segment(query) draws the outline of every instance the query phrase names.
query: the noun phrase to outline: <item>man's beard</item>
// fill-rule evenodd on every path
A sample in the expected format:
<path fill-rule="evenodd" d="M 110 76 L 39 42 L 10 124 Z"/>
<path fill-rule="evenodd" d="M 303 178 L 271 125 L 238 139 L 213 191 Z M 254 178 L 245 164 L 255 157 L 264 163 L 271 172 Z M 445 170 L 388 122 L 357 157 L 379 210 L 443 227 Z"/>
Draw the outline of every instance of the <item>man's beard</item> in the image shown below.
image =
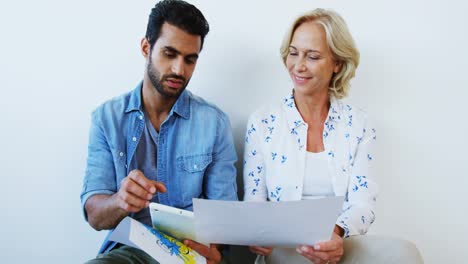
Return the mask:
<path fill-rule="evenodd" d="M 151 57 L 150 53 L 149 60 L 147 67 L 147 73 L 150 80 L 152 84 L 155 88 L 163 97 L 168 98 L 178 98 L 180 95 L 185 89 L 190 79 L 186 82 L 185 78 L 179 75 L 173 74 L 163 75 L 161 78 L 161 75 L 156 69 L 153 65 Z M 167 80 L 169 78 L 171 78 L 180 80 L 183 82 L 183 86 L 175 93 L 171 93 L 169 89 L 165 90 L 163 84 L 163 82 Z"/>

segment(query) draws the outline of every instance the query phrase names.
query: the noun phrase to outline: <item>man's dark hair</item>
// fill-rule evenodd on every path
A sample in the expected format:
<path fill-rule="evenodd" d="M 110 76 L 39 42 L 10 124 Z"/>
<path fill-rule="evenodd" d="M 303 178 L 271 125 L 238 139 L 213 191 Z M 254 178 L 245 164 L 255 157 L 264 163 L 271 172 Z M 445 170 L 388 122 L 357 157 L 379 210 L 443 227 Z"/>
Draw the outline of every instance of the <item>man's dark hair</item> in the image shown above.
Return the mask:
<path fill-rule="evenodd" d="M 193 5 L 181 0 L 164 0 L 157 3 L 150 13 L 147 27 L 146 36 L 147 39 L 150 44 L 151 49 L 158 38 L 163 24 L 166 22 L 183 30 L 192 35 L 197 35 L 201 36 L 201 49 L 203 46 L 204 39 L 209 31 L 209 24 L 199 9 L 198 9 Z"/>

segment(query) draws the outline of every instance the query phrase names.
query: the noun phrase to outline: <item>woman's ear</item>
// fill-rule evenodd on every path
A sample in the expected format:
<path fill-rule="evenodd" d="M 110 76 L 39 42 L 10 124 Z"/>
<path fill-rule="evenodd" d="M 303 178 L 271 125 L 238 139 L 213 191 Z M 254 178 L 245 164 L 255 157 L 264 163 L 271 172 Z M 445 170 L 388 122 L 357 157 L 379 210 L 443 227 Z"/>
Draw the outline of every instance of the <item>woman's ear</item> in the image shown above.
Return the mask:
<path fill-rule="evenodd" d="M 340 72 L 341 68 L 343 63 L 340 61 L 336 61 L 335 64 L 333 71 L 335 74 L 339 72 Z"/>

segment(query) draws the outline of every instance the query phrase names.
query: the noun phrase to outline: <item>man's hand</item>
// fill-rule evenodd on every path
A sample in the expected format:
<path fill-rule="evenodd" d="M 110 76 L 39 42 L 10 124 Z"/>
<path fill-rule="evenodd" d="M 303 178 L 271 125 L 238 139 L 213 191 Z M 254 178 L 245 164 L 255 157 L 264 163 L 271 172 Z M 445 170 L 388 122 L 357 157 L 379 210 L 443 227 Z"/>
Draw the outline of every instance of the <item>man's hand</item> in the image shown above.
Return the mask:
<path fill-rule="evenodd" d="M 207 264 L 217 264 L 221 262 L 222 256 L 219 249 L 221 245 L 214 244 L 210 244 L 210 248 L 205 245 L 196 242 L 192 240 L 184 240 L 184 244 L 189 247 L 196 251 L 201 255 L 205 257 L 207 261 Z"/>
<path fill-rule="evenodd" d="M 144 208 L 148 207 L 149 202 L 156 193 L 157 192 L 166 192 L 166 189 L 164 185 L 146 178 L 142 172 L 138 170 L 133 170 L 122 180 L 120 188 L 118 192 L 112 195 L 102 194 L 93 195 L 86 202 L 85 207 L 88 217 L 88 221 L 91 226 L 97 230 L 110 229 L 115 228 L 122 219 L 132 212 L 137 212 Z"/>
<path fill-rule="evenodd" d="M 266 247 L 254 246 L 250 246 L 249 249 L 252 253 L 264 256 L 267 256 L 271 254 L 273 250 L 273 247 Z"/>
<path fill-rule="evenodd" d="M 302 245 L 297 247 L 296 251 L 311 261 L 316 264 L 324 264 L 328 263 L 333 264 L 338 263 L 342 256 L 344 252 L 343 245 L 343 238 L 339 234 L 340 230 L 335 228 L 335 232 L 333 232 L 331 240 L 317 243 L 313 246 Z"/>
<path fill-rule="evenodd" d="M 150 202 L 153 197 L 158 191 L 163 193 L 166 192 L 166 188 L 163 184 L 149 179 L 145 177 L 143 173 L 139 170 L 134 170 L 129 173 L 129 175 L 122 180 L 120 189 L 116 195 L 116 200 L 119 208 L 129 213 L 133 212 L 137 212 L 144 208 L 148 207 Z"/>

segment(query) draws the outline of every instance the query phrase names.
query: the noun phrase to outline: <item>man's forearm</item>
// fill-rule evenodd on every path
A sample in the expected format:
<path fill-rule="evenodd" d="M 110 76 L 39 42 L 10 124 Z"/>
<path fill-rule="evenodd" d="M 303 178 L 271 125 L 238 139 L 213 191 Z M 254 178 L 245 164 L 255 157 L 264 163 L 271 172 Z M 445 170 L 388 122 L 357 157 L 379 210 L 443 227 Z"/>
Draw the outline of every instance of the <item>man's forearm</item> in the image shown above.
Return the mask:
<path fill-rule="evenodd" d="M 121 220 L 129 214 L 129 213 L 119 207 L 116 201 L 116 194 L 110 195 L 102 194 L 94 195 L 88 199 L 85 205 L 85 209 L 87 213 L 88 219 L 88 223 L 95 229 L 99 231 L 105 229 L 111 229 L 116 227 Z"/>

